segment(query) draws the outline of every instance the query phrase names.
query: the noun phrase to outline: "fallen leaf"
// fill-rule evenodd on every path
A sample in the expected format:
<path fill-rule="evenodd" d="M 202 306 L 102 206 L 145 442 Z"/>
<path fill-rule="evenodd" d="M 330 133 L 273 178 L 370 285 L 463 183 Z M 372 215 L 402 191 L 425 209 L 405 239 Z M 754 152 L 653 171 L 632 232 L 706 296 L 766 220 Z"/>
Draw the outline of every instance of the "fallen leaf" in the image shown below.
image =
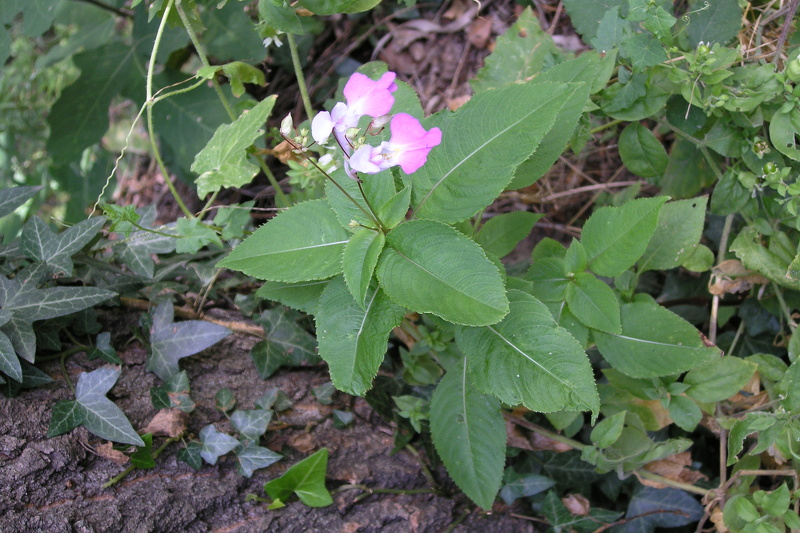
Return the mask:
<path fill-rule="evenodd" d="M 469 26 L 467 29 L 467 39 L 472 45 L 481 50 L 485 49 L 487 46 L 491 37 L 492 29 L 492 25 L 491 21 L 485 18 L 476 18 Z"/>
<path fill-rule="evenodd" d="M 303 453 L 307 453 L 317 447 L 314 437 L 308 433 L 302 433 L 289 437 L 288 441 L 288 445 Z"/>
<path fill-rule="evenodd" d="M 710 519 L 715 525 L 717 533 L 728 533 L 729 529 L 725 526 L 723 518 L 723 511 L 718 506 L 711 512 Z"/>
<path fill-rule="evenodd" d="M 580 494 L 569 494 L 561 499 L 562 503 L 573 516 L 585 516 L 589 514 L 591 506 L 589 500 Z"/>
<path fill-rule="evenodd" d="M 564 453 L 573 450 L 573 448 L 567 444 L 551 439 L 548 437 L 536 433 L 532 433 L 530 439 L 534 451 L 553 451 L 559 453 Z"/>
<path fill-rule="evenodd" d="M 691 455 L 688 451 L 667 457 L 667 458 L 649 463 L 644 468 L 648 471 L 661 476 L 670 480 L 691 484 L 701 479 L 708 479 L 705 475 L 689 468 L 692 462 Z M 643 484 L 656 488 L 665 488 L 666 485 L 648 480 L 642 480 Z"/>
<path fill-rule="evenodd" d="M 155 436 L 159 436 L 176 437 L 184 433 L 186 430 L 188 419 L 188 413 L 182 411 L 176 408 L 169 408 L 158 411 L 148 424 L 144 431 L 146 433 L 151 433 Z"/>
<path fill-rule="evenodd" d="M 534 451 L 528 438 L 522 432 L 517 425 L 507 420 L 506 421 L 507 445 L 512 447 L 530 451 Z"/>
<path fill-rule="evenodd" d="M 113 448 L 113 444 L 110 442 L 107 442 L 95 447 L 95 452 L 100 456 L 121 466 L 126 464 L 130 461 L 129 457 L 122 452 Z"/>
<path fill-rule="evenodd" d="M 765 284 L 769 281 L 762 276 L 745 268 L 741 261 L 734 259 L 730 259 L 720 263 L 712 268 L 708 288 L 709 292 L 713 295 L 722 295 L 730 293 L 746 292 L 755 284 Z"/>

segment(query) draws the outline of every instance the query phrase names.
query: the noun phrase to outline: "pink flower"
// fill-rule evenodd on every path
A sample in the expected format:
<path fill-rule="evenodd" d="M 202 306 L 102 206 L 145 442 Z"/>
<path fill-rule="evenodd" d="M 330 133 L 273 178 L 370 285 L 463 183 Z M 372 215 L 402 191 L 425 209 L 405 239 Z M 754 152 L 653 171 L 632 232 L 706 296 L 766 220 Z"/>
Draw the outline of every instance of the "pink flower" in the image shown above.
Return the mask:
<path fill-rule="evenodd" d="M 324 111 L 317 114 L 311 124 L 312 136 L 317 143 L 324 144 L 333 132 L 341 147 L 346 150 L 346 131 L 351 128 L 357 127 L 361 117 L 365 115 L 375 118 L 389 113 L 394 103 L 394 98 L 391 93 L 397 90 L 397 86 L 395 82 L 396 74 L 392 72 L 386 72 L 377 80 L 373 80 L 365 75 L 358 73 L 354 73 L 345 85 L 344 93 L 347 103 L 338 102 L 331 112 Z"/>
<path fill-rule="evenodd" d="M 374 147 L 366 145 L 357 149 L 349 158 L 349 166 L 356 171 L 373 174 L 394 166 L 399 165 L 406 174 L 410 174 L 416 171 L 424 164 L 431 149 L 441 143 L 441 130 L 435 127 L 426 132 L 417 119 L 405 113 L 400 113 L 394 116 L 390 124 L 391 136 L 390 140 L 382 142 L 378 147 Z"/>

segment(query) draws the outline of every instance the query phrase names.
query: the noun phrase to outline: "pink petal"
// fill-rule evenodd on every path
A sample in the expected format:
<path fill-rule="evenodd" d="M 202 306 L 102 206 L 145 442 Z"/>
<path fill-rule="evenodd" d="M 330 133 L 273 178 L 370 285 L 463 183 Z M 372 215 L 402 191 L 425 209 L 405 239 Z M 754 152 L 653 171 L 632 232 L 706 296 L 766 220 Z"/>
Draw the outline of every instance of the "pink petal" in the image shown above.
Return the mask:
<path fill-rule="evenodd" d="M 372 159 L 376 156 L 380 159 L 380 154 L 378 150 L 368 145 L 364 145 L 354 151 L 349 160 L 350 167 L 359 172 L 374 174 L 379 172 L 382 170 L 378 164 Z"/>
<path fill-rule="evenodd" d="M 394 97 L 390 94 L 398 89 L 395 82 L 396 74 L 392 72 L 385 72 L 379 80 L 373 80 L 360 73 L 354 73 L 348 81 L 344 89 L 344 94 L 350 112 L 357 116 L 365 115 L 376 117 L 389 113 L 394 102 Z"/>
<path fill-rule="evenodd" d="M 334 124 L 330 113 L 326 111 L 322 111 L 317 114 L 312 121 L 311 128 L 312 138 L 319 144 L 325 144 L 333 131 Z"/>
<path fill-rule="evenodd" d="M 390 125 L 392 135 L 387 147 L 392 153 L 393 164 L 399 165 L 406 174 L 410 174 L 416 171 L 427 161 L 427 157 L 431 149 L 441 143 L 441 130 L 436 128 L 426 131 L 417 119 L 405 113 L 398 113 L 393 119 Z"/>

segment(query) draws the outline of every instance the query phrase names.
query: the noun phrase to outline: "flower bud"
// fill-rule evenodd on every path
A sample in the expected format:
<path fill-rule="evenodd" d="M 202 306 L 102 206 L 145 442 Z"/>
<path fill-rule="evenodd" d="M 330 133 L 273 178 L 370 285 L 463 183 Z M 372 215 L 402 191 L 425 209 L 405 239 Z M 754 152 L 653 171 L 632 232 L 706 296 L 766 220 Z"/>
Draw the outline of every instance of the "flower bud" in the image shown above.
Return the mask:
<path fill-rule="evenodd" d="M 280 129 L 280 133 L 285 137 L 290 137 L 293 129 L 293 119 L 291 114 L 288 114 L 281 122 Z"/>

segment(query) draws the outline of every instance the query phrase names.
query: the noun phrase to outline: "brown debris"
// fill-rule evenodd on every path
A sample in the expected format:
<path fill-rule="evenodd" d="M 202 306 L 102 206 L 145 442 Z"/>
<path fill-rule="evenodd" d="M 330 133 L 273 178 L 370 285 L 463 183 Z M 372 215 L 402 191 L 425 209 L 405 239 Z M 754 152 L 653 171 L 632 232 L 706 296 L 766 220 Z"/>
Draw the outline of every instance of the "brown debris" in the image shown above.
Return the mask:
<path fill-rule="evenodd" d="M 155 436 L 166 436 L 171 438 L 176 437 L 182 434 L 186 431 L 188 419 L 188 413 L 176 408 L 160 409 L 144 429 L 145 433 L 151 433 Z"/>
<path fill-rule="evenodd" d="M 589 500 L 581 494 L 569 494 L 561 499 L 562 503 L 573 516 L 585 516 L 589 514 L 591 507 Z"/>
<path fill-rule="evenodd" d="M 103 443 L 103 444 L 96 446 L 94 450 L 97 455 L 117 464 L 121 466 L 126 465 L 129 461 L 129 457 L 122 452 L 113 448 L 113 444 L 110 442 Z"/>
<path fill-rule="evenodd" d="M 769 281 L 762 276 L 745 268 L 741 261 L 734 259 L 730 259 L 724 261 L 712 268 L 712 272 L 708 288 L 709 292 L 713 295 L 722 295 L 733 293 L 746 292 L 755 284 L 765 284 Z"/>
<path fill-rule="evenodd" d="M 707 477 L 701 473 L 690 469 L 692 461 L 690 452 L 687 451 L 667 457 L 667 458 L 649 463 L 644 468 L 648 471 L 674 481 L 685 483 L 692 484 L 701 479 L 707 479 Z M 666 488 L 666 485 L 650 480 L 639 478 L 640 482 L 647 486 L 655 488 Z"/>

